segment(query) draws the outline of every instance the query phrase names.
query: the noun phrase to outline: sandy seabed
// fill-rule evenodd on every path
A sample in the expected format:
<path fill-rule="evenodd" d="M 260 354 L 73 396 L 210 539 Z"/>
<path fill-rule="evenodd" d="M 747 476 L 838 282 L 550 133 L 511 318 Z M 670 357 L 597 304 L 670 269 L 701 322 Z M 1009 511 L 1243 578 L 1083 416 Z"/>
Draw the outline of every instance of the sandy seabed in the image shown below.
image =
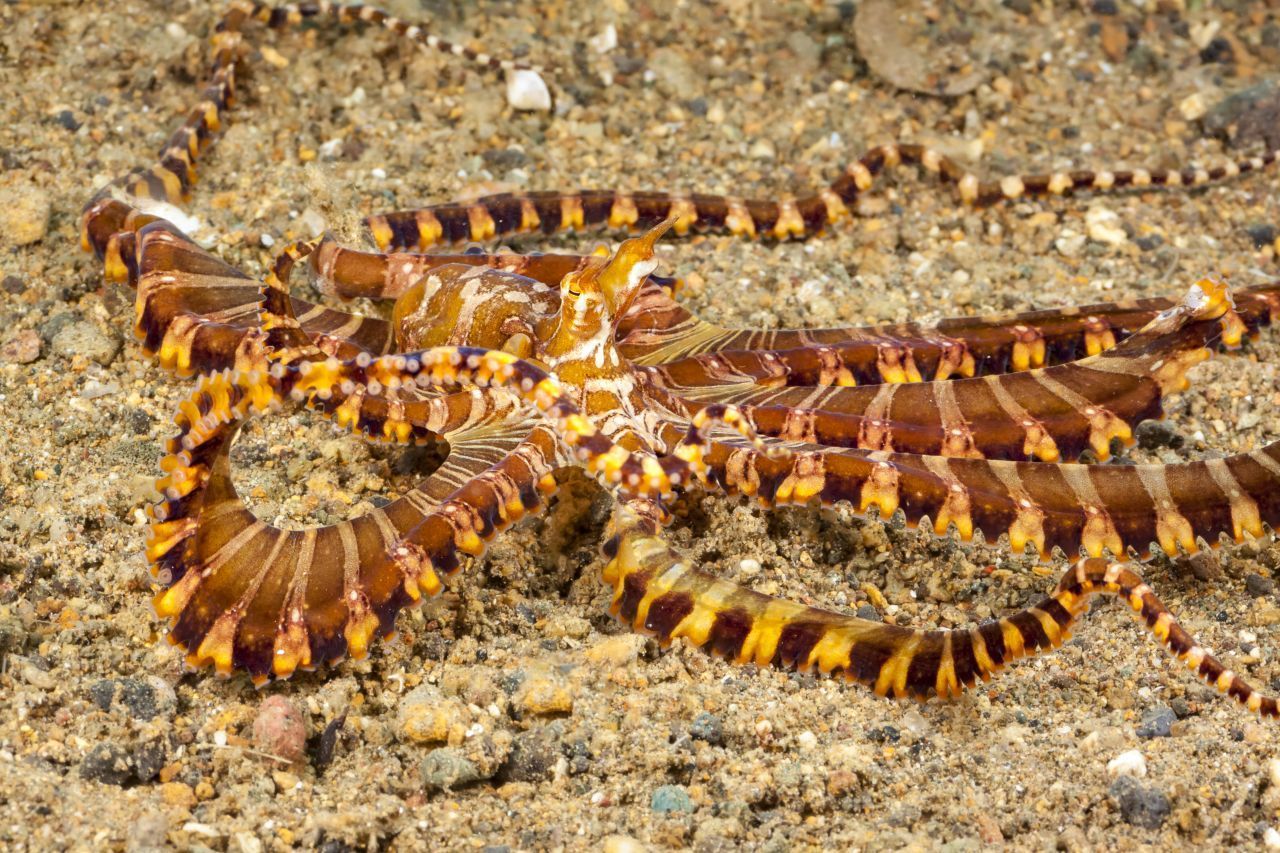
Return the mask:
<path fill-rule="evenodd" d="M 951 703 L 893 704 L 847 683 L 734 667 L 682 646 L 665 651 L 610 620 L 597 547 L 608 503 L 595 485 L 573 477 L 550 512 L 509 532 L 442 597 L 400 619 L 400 637 L 365 659 L 256 692 L 248 681 L 187 672 L 151 610 L 142 518 L 174 407 L 190 388 L 144 359 L 132 337 L 132 293 L 103 283 L 100 266 L 77 246 L 77 215 L 96 186 L 151 157 L 195 96 L 220 3 L 0 2 L 0 399 L 5 417 L 0 462 L 0 841 L 8 849 L 345 849 L 972 848 L 1002 840 L 1023 849 L 1280 845 L 1280 771 L 1274 730 L 1189 677 L 1118 606 L 1100 606 L 1065 647 Z M 1252 88 L 1273 98 L 1280 29 L 1264 3 L 973 3 L 965 16 L 944 9 L 921 48 L 979 53 L 976 89 L 944 99 L 902 92 L 866 66 L 855 47 L 854 3 L 466 3 L 403 0 L 391 9 L 452 39 L 543 65 L 557 103 L 553 112 L 513 112 L 500 77 L 452 58 L 407 48 L 379 30 L 255 36 L 263 50 L 190 206 L 213 252 L 257 275 L 275 246 L 321 223 L 352 236 L 357 214 L 513 188 L 674 188 L 767 197 L 818 187 L 868 146 L 892 140 L 928 141 L 987 177 L 1074 167 L 1212 165 L 1263 146 L 1212 123 L 1225 97 Z M 769 246 L 708 235 L 664 247 L 664 267 L 685 277 L 684 301 L 719 324 L 768 327 L 891 321 L 1182 292 L 1204 273 L 1227 273 L 1241 287 L 1275 276 L 1275 171 L 1203 190 L 1020 202 L 973 212 L 925 177 L 899 173 L 859 205 L 859 219 L 811 242 Z M 899 623 L 961 626 L 1033 602 L 1058 575 L 993 547 L 965 547 L 829 509 L 776 511 L 695 493 L 679 503 L 673 538 L 708 567 L 769 593 L 851 609 L 874 602 Z M 236 450 L 237 480 L 264 518 L 316 524 L 351 516 L 412 485 L 419 460 L 295 415 L 251 429 Z M 1200 640 L 1262 688 L 1275 689 L 1278 547 L 1262 541 L 1147 567 L 1147 577 Z M 1194 368 L 1192 391 L 1170 401 L 1168 422 L 1121 461 L 1190 459 L 1253 448 L 1280 438 L 1277 332 L 1267 331 L 1243 353 Z M 272 693 L 291 699 L 309 733 L 305 757 L 290 765 L 254 749 L 253 722 Z M 1117 783 L 1107 764 L 1139 752 L 1143 774 Z M 325 767 L 322 732 L 344 718 Z M 589 248 L 590 236 L 540 245 Z"/>

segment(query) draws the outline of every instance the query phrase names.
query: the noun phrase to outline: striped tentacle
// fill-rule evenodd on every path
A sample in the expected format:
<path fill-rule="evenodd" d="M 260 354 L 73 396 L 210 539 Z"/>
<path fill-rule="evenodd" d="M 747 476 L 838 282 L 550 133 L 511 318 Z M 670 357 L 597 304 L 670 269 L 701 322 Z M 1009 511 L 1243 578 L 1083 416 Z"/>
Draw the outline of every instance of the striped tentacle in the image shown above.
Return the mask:
<path fill-rule="evenodd" d="M 711 481 L 727 492 L 754 495 L 765 507 L 819 500 L 826 505 L 845 500 L 860 512 L 876 507 L 882 519 L 902 510 L 909 525 L 929 518 L 937 535 L 945 535 L 952 526 L 966 542 L 980 529 L 990 543 L 1006 532 L 1015 553 L 1031 543 L 1045 560 L 1056 547 L 1073 556 L 1082 549 L 1090 556 L 1123 555 L 1129 547 L 1145 555 L 1154 542 L 1168 555 L 1197 552 L 1201 539 L 1213 545 L 1224 535 L 1241 542 L 1245 534 L 1260 538 L 1280 522 L 1280 442 L 1230 457 L 1169 465 L 1093 465 L 970 459 L 877 451 L 793 448 L 785 453 L 763 453 L 731 437 L 712 441 L 705 458 Z"/>
<path fill-rule="evenodd" d="M 747 422 L 761 435 L 810 444 L 979 458 L 1069 460 L 1090 448 L 1102 461 L 1110 456 L 1111 441 L 1132 442 L 1132 425 L 1162 415 L 1162 397 L 1186 389 L 1186 369 L 1208 357 L 1210 346 L 1221 336 L 1220 317 L 1231 308 L 1230 297 L 1222 283 L 1206 280 L 1192 287 L 1184 302 L 1164 312 L 1117 347 L 1078 362 L 1013 374 L 930 382 L 853 387 L 763 389 L 754 383 L 666 389 L 678 395 L 685 411 L 695 411 L 709 403 L 731 403 L 739 406 Z"/>
<path fill-rule="evenodd" d="M 1239 160 L 1210 169 L 1089 171 L 1008 177 L 984 182 L 934 150 L 915 144 L 879 145 L 851 164 L 832 184 L 812 196 L 779 200 L 746 200 L 729 196 L 644 191 L 588 190 L 496 194 L 464 203 L 449 203 L 373 216 L 365 220 L 378 246 L 384 250 L 420 251 L 435 245 L 486 240 L 533 232 L 550 233 L 596 227 L 645 230 L 667 219 L 676 219 L 675 233 L 714 231 L 770 240 L 806 239 L 851 216 L 848 206 L 872 187 L 876 176 L 890 166 L 915 165 L 955 186 L 962 201 L 969 204 L 985 204 L 1032 195 L 1060 195 L 1078 191 L 1102 192 L 1133 187 L 1198 185 L 1260 169 L 1274 162 L 1278 151 Z"/>
<path fill-rule="evenodd" d="M 1067 570 L 1053 593 L 1029 608 L 971 629 L 921 630 L 883 623 L 770 597 L 701 571 L 668 544 L 648 525 L 628 518 L 625 508 L 615 521 L 617 532 L 607 548 L 611 558 L 604 571 L 604 581 L 614 588 L 610 611 L 635 630 L 655 636 L 664 646 L 681 637 L 715 655 L 738 663 L 839 675 L 873 689 L 877 695 L 919 699 L 957 696 L 980 680 L 988 680 L 1009 662 L 1050 651 L 1069 639 L 1072 626 L 1093 595 L 1109 595 L 1125 600 L 1161 643 L 1205 681 L 1266 718 L 1280 716 L 1275 699 L 1256 693 L 1247 682 L 1207 653 L 1177 621 L 1130 565 L 1086 557 Z"/>
<path fill-rule="evenodd" d="M 999 374 L 1070 362 L 1111 348 L 1178 303 L 1160 298 L 941 320 L 933 325 L 914 323 L 804 330 L 727 330 L 695 318 L 661 290 L 644 291 L 619 326 L 619 350 L 635 364 L 656 367 L 671 385 L 691 386 L 753 380 L 763 384 L 809 386 L 874 384 Z M 1238 347 L 1244 337 L 1280 318 L 1280 282 L 1233 291 L 1237 305 L 1223 316 L 1222 346 Z"/>
<path fill-rule="evenodd" d="M 174 619 L 170 639 L 188 650 L 187 662 L 196 667 L 212 663 L 221 675 L 244 669 L 259 683 L 350 655 L 362 657 L 374 637 L 391 633 L 398 610 L 440 590 L 443 580 L 459 568 L 459 554 L 479 555 L 491 537 L 540 505 L 555 485 L 549 473 L 556 451 L 555 439 L 545 427 L 519 416 L 519 402 L 507 393 L 463 394 L 437 399 L 430 427 L 450 442 L 450 455 L 441 468 L 402 498 L 355 519 L 326 527 L 284 531 L 261 521 L 244 505 L 231 482 L 229 447 L 243 420 L 278 405 L 283 398 L 263 373 L 227 372 L 205 376 L 177 416 L 179 430 L 161 467 L 168 473 L 156 485 L 164 498 L 152 508 L 147 554 L 162 589 L 154 601 L 159 615 Z"/>

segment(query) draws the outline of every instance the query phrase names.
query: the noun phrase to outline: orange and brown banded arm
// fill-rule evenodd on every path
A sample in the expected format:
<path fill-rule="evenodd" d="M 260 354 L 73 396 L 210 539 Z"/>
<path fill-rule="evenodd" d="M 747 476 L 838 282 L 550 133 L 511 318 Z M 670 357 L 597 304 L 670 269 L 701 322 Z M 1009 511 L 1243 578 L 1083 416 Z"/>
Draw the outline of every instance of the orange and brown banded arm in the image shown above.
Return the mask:
<path fill-rule="evenodd" d="M 824 505 L 847 500 L 860 512 L 875 506 L 883 519 L 901 509 L 910 525 L 930 517 L 935 533 L 945 535 L 952 524 L 965 541 L 979 528 L 989 542 L 1007 533 L 1013 550 L 1020 553 L 1030 543 L 1046 560 L 1054 547 L 1069 554 L 1123 555 L 1128 547 L 1144 555 L 1153 541 L 1168 555 L 1197 552 L 1199 539 L 1214 545 L 1223 534 L 1239 542 L 1246 533 L 1258 538 L 1280 522 L 1280 443 L 1226 458 L 1171 465 L 1101 465 L 985 460 L 875 451 L 799 449 L 781 455 L 776 448 L 767 454 L 729 438 L 712 442 L 705 458 L 709 479 L 725 491 L 753 495 L 766 506 L 821 500 Z"/>
<path fill-rule="evenodd" d="M 162 588 L 155 601 L 159 614 L 174 619 L 170 639 L 188 650 L 187 662 L 196 667 L 212 663 L 222 675 L 245 669 L 259 682 L 338 660 L 348 654 L 361 658 L 373 638 L 391 633 L 397 611 L 441 590 L 444 579 L 459 568 L 459 554 L 479 555 L 492 536 L 541 504 L 555 485 L 549 474 L 556 460 L 556 438 L 534 419 L 519 417 L 515 398 L 501 394 L 454 395 L 445 408 L 451 417 L 437 426 L 450 445 L 450 456 L 427 480 L 393 503 L 341 524 L 302 530 L 282 530 L 262 522 L 246 507 L 232 485 L 228 449 L 243 419 L 278 402 L 276 391 L 260 375 L 228 372 L 204 377 L 177 417 L 178 429 L 162 466 L 167 475 L 156 484 L 163 497 L 153 508 L 147 555 Z"/>
<path fill-rule="evenodd" d="M 488 253 L 470 250 L 456 254 L 432 254 L 401 252 L 386 253 L 361 251 L 343 246 L 326 234 L 310 257 L 309 266 L 310 282 L 317 290 L 347 299 L 363 298 L 394 301 L 440 267 L 453 264 L 477 267 L 489 267 L 520 275 L 556 288 L 565 276 L 582 269 L 591 256 L 553 253 L 544 254 Z M 658 287 L 669 293 L 675 289 L 676 280 L 651 274 L 649 287 Z"/>
<path fill-rule="evenodd" d="M 985 204 L 1032 195 L 1061 195 L 1080 190 L 1099 192 L 1137 187 L 1199 185 L 1263 168 L 1276 160 L 1275 151 L 1208 169 L 1092 171 L 1083 170 L 1049 175 L 1009 176 L 998 181 L 982 181 L 936 151 L 914 144 L 876 146 L 850 165 L 831 185 L 808 197 L 779 200 L 746 200 L 729 196 L 643 191 L 594 190 L 505 193 L 482 197 L 466 203 L 449 203 L 373 216 L 365 220 L 381 250 L 421 251 L 436 245 L 599 227 L 645 231 L 672 217 L 677 234 L 712 231 L 768 240 L 803 239 L 822 232 L 830 225 L 851 217 L 847 206 L 872 187 L 875 177 L 887 168 L 902 164 L 917 165 L 946 183 L 954 184 L 962 201 L 972 204 Z"/>
<path fill-rule="evenodd" d="M 749 384 L 666 390 L 677 396 L 687 413 L 711 403 L 735 404 L 757 434 L 791 441 L 829 446 L 994 459 L 1038 459 L 1049 462 L 1075 458 L 1088 448 L 1105 461 L 1113 440 L 1132 441 L 1132 425 L 1162 415 L 1162 396 L 1184 390 L 1186 370 L 1208 356 L 1208 349 L 1221 335 L 1220 317 L 1231 307 L 1225 287 L 1208 280 L 1194 287 L 1181 305 L 1168 310 L 1115 348 L 1079 362 L 1013 374 L 943 381 L 851 387 L 765 389 Z"/>
<path fill-rule="evenodd" d="M 943 320 L 931 325 L 913 323 L 821 329 L 766 331 L 720 329 L 693 316 L 659 288 L 643 292 L 620 325 L 619 348 L 635 364 L 657 367 L 669 386 L 694 386 L 746 381 L 803 386 L 878 384 L 1000 374 L 1071 362 L 1104 351 L 1142 328 L 1160 313 L 1178 305 L 1176 300 L 1160 298 Z M 1280 318 L 1280 281 L 1232 292 L 1236 308 L 1223 316 L 1222 346 L 1234 348 L 1246 337 Z"/>
<path fill-rule="evenodd" d="M 923 700 L 932 696 L 953 697 L 991 677 L 1013 660 L 1050 651 L 1064 642 L 1093 595 L 1122 598 L 1162 644 L 1207 683 L 1264 717 L 1280 716 L 1276 699 L 1255 692 L 1248 682 L 1207 653 L 1181 625 L 1130 565 L 1092 558 L 1082 559 L 1065 572 L 1053 593 L 1032 607 L 970 629 L 923 630 L 888 624 L 774 598 L 705 573 L 643 525 L 628 524 L 624 516 L 606 550 L 610 558 L 603 578 L 613 589 L 611 612 L 635 630 L 654 636 L 665 646 L 679 637 L 729 661 L 841 676 L 870 688 L 879 695 Z"/>

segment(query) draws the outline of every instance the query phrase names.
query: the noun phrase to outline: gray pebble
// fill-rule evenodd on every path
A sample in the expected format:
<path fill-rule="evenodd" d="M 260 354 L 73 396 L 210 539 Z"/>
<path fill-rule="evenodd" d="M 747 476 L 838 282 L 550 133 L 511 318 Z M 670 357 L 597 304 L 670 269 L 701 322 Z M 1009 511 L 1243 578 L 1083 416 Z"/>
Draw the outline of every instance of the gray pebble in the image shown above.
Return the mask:
<path fill-rule="evenodd" d="M 694 719 L 689 728 L 689 735 L 696 740 L 701 740 L 713 745 L 720 745 L 723 741 L 724 733 L 722 720 L 716 715 L 709 712 L 703 712 Z"/>
<path fill-rule="evenodd" d="M 468 759 L 457 749 L 449 746 L 433 750 L 426 755 L 420 764 L 419 771 L 423 786 L 428 790 L 444 790 L 467 785 L 485 778 L 474 763 Z"/>
<path fill-rule="evenodd" d="M 1170 802 L 1166 795 L 1160 791 L 1147 786 L 1131 776 L 1122 776 L 1113 783 L 1110 789 L 1110 794 L 1116 801 L 1124 820 L 1131 825 L 1147 829 L 1159 829 L 1171 811 Z"/>
<path fill-rule="evenodd" d="M 1251 573 L 1247 575 L 1245 580 L 1246 588 L 1250 595 L 1256 597 L 1271 595 L 1275 589 L 1275 582 L 1274 580 L 1255 573 Z"/>
<path fill-rule="evenodd" d="M 651 808 L 654 812 L 663 813 L 670 813 L 677 812 L 692 813 L 696 810 L 688 793 L 681 785 L 663 785 L 654 791 L 651 801 Z"/>
<path fill-rule="evenodd" d="M 1142 738 L 1167 737 L 1171 736 L 1171 728 L 1177 717 L 1174 710 L 1170 706 L 1160 705 L 1149 709 L 1144 713 L 1136 730 L 1138 737 Z"/>
<path fill-rule="evenodd" d="M 1138 444 L 1145 449 L 1157 449 L 1163 447 L 1177 448 L 1182 446 L 1184 439 L 1177 431 L 1173 425 L 1165 421 L 1155 420 L 1149 420 L 1141 423 L 1136 427 L 1135 434 Z"/>
<path fill-rule="evenodd" d="M 81 776 L 86 779 L 119 786 L 123 786 L 135 781 L 135 770 L 131 756 L 127 750 L 116 744 L 103 743 L 98 745 L 85 757 L 80 770 Z"/>
<path fill-rule="evenodd" d="M 499 773 L 499 777 L 502 781 L 525 782 L 539 782 L 551 778 L 553 768 L 561 756 L 558 739 L 545 726 L 517 734 L 513 739 L 511 750 Z"/>
<path fill-rule="evenodd" d="M 99 680 L 89 687 L 90 698 L 104 711 L 110 711 L 117 702 L 135 719 L 144 721 L 152 719 L 161 713 L 172 715 L 176 709 L 176 697 L 171 687 L 160 679 L 153 677 L 144 680 L 132 678 Z"/>
<path fill-rule="evenodd" d="M 859 618 L 871 621 L 879 622 L 883 621 L 879 612 L 872 604 L 863 604 L 857 608 L 855 615 Z"/>
<path fill-rule="evenodd" d="M 66 358 L 71 358 L 78 355 L 92 360 L 103 366 L 109 366 L 121 349 L 121 339 L 113 332 L 104 331 L 94 324 L 86 321 L 77 321 L 64 326 L 54 334 L 51 343 L 53 351 Z"/>
<path fill-rule="evenodd" d="M 648 59 L 648 67 L 654 74 L 657 88 L 670 98 L 690 98 L 700 91 L 700 76 L 685 57 L 683 52 L 674 48 L 664 47 L 653 52 Z"/>

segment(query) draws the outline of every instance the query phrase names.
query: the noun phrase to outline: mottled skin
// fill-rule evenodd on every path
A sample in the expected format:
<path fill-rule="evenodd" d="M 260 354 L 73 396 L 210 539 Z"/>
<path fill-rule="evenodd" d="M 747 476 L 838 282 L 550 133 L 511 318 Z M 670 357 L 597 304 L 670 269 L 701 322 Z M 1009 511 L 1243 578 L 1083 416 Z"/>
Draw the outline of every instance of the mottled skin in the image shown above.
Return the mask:
<path fill-rule="evenodd" d="M 374 637 L 392 632 L 397 611 L 431 593 L 500 530 L 545 505 L 558 469 L 581 466 L 617 498 L 604 575 L 620 618 L 668 643 L 678 636 L 737 661 L 842 673 L 886 696 L 952 696 L 1018 657 L 1057 646 L 1094 593 L 1124 597 L 1162 642 L 1209 682 L 1263 715 L 1276 716 L 1277 704 L 1203 652 L 1129 565 L 1104 558 L 1154 542 L 1169 555 L 1197 549 L 1199 538 L 1258 536 L 1280 520 L 1280 445 L 1219 460 L 1164 466 L 1098 466 L 1060 461 L 1089 449 L 1100 458 L 1140 420 L 1158 415 L 1164 394 L 1184 388 L 1186 367 L 1275 318 L 1278 287 L 1256 288 L 1234 302 L 1218 282 L 1201 281 L 1184 298 L 888 327 L 770 332 L 719 329 L 692 316 L 671 299 L 672 283 L 652 276 L 654 244 L 665 231 L 712 227 L 773 240 L 806 237 L 847 216 L 847 206 L 886 167 L 910 161 L 956 185 L 962 201 L 980 203 L 1040 193 L 1202 183 L 1268 165 L 1273 153 L 1212 170 L 1085 172 L 981 182 L 934 152 L 915 146 L 881 146 L 812 198 L 776 201 L 604 191 L 499 196 L 371 219 L 373 236 L 390 254 L 360 253 L 327 240 L 288 248 L 262 286 L 200 248 L 138 200 L 184 201 L 194 180 L 194 162 L 221 126 L 243 50 L 240 28 L 254 18 L 277 28 L 317 15 L 375 23 L 423 44 L 469 55 L 375 9 L 319 2 L 275 9 L 237 2 L 218 30 L 211 84 L 154 166 L 104 188 L 84 210 L 83 241 L 104 260 L 107 277 L 135 285 L 142 347 L 180 375 L 204 374 L 177 417 L 148 541 L 148 556 L 163 588 L 155 601 L 193 665 L 248 671 L 258 682 L 365 652 Z M 841 501 L 960 535 L 1007 536 L 1013 550 L 1088 552 L 1039 605 L 971 630 L 919 631 L 777 600 L 708 576 L 664 541 L 669 501 L 694 484 L 757 498 L 764 505 Z M 301 404 L 375 438 L 403 443 L 447 439 L 452 452 L 438 471 L 404 497 L 355 520 L 304 531 L 275 530 L 248 511 L 231 484 L 229 449 L 240 424 L 250 416 Z M 422 256 L 405 251 L 437 242 L 602 224 L 649 229 L 607 257 L 496 255 Z M 296 300 L 287 291 L 288 272 L 305 257 L 314 281 L 335 295 L 396 299 L 390 323 Z M 470 55 L 490 67 L 508 67 L 486 55 Z"/>

